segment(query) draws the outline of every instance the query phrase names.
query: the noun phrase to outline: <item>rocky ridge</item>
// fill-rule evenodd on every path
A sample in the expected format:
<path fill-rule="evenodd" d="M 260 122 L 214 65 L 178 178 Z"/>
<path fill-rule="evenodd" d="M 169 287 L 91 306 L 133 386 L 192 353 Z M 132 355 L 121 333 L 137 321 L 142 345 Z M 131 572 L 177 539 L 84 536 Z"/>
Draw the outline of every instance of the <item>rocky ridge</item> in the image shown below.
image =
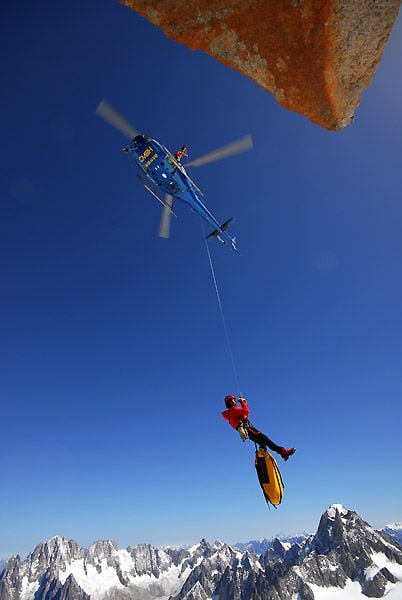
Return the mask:
<path fill-rule="evenodd" d="M 97 542 L 89 548 L 79 548 L 75 541 L 56 536 L 38 546 L 23 560 L 18 556 L 12 557 L 0 577 L 0 600 L 90 600 L 116 599 L 155 600 L 160 598 L 175 600 L 273 600 L 314 600 L 315 594 L 327 589 L 336 593 L 340 600 L 350 587 L 354 586 L 354 596 L 380 598 L 392 592 L 402 595 L 402 547 L 385 533 L 374 529 L 354 512 L 336 504 L 322 514 L 316 534 L 294 543 L 274 539 L 266 552 L 259 555 L 249 550 L 241 550 L 220 541 L 211 544 L 204 540 L 189 549 L 159 549 L 146 544 L 121 550 L 110 540 Z"/>
<path fill-rule="evenodd" d="M 258 540 L 251 540 L 247 542 L 239 542 L 234 545 L 237 548 L 244 551 L 247 550 L 251 551 L 257 554 L 265 554 L 272 546 L 275 541 L 281 542 L 284 546 L 284 548 L 288 548 L 295 543 L 299 544 L 299 545 L 303 543 L 310 534 L 304 533 L 300 533 L 299 535 L 289 536 L 276 536 L 270 540 L 266 538 Z"/>

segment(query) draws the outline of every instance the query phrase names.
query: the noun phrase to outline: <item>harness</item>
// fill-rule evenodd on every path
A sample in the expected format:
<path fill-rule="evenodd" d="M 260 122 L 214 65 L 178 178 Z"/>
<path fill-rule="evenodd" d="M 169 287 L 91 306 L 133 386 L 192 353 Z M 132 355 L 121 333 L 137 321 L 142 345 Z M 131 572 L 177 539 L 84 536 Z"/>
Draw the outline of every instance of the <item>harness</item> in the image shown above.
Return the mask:
<path fill-rule="evenodd" d="M 248 431 L 248 430 L 251 425 L 251 424 L 248 419 L 243 419 L 243 420 L 239 422 L 238 426 L 235 429 L 238 431 L 241 438 L 244 441 L 249 438 Z"/>

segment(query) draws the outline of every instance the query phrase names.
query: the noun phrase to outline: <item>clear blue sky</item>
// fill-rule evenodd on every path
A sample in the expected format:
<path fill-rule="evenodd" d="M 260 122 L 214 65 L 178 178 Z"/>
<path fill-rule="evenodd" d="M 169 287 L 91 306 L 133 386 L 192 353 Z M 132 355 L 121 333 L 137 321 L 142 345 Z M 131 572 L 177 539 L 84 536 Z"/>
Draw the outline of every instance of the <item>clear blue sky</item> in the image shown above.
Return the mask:
<path fill-rule="evenodd" d="M 115 538 L 120 545 L 193 543 L 204 537 L 232 542 L 315 529 L 322 512 L 333 502 L 342 502 L 376 526 L 402 518 L 401 456 L 402 244 L 401 152 L 402 148 L 402 23 L 397 24 L 371 87 L 364 94 L 353 125 L 342 132 L 329 132 L 284 109 L 253 82 L 206 55 L 178 45 L 133 12 L 113 0 L 84 3 L 9 1 L 2 7 L 1 30 L 1 368 L 1 432 L 0 557 L 29 552 L 36 543 L 58 533 L 88 545 L 100 538 Z M 187 143 L 192 158 L 251 132 L 255 143 L 253 152 L 192 171 L 211 209 L 221 221 L 234 216 L 240 256 L 212 241 L 210 245 L 243 394 L 250 400 L 252 421 L 280 444 L 297 446 L 297 454 L 281 466 L 286 486 L 283 505 L 268 512 L 254 472 L 252 443 L 244 444 L 220 417 L 224 394 L 236 391 L 198 217 L 180 205 L 170 241 L 156 238 L 160 208 L 138 183 L 131 160 L 119 151 L 126 140 L 93 114 L 100 98 L 106 97 L 141 129 L 174 150 Z"/>

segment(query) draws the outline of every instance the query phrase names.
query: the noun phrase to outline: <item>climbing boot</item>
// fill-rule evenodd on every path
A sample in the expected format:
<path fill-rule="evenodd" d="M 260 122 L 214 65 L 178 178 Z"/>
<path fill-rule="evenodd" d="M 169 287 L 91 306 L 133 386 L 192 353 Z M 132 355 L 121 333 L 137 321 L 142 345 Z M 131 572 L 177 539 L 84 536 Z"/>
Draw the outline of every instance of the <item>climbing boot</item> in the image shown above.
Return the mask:
<path fill-rule="evenodd" d="M 286 461 L 287 461 L 289 457 L 295 453 L 296 449 L 297 448 L 295 448 L 293 447 L 288 449 L 284 448 L 283 447 L 280 453 L 281 457 Z"/>

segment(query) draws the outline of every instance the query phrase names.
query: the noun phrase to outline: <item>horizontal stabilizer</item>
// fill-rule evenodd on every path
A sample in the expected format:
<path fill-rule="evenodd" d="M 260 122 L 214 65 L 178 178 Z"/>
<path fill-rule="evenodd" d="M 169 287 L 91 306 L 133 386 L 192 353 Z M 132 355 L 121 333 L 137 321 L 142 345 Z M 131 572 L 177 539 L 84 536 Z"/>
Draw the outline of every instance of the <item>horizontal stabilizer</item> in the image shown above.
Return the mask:
<path fill-rule="evenodd" d="M 228 220 L 220 226 L 220 229 L 216 229 L 211 232 L 211 233 L 207 235 L 207 239 L 208 239 L 212 237 L 218 237 L 221 231 L 226 231 L 233 220 L 233 218 L 231 218 Z"/>
<path fill-rule="evenodd" d="M 230 219 L 221 225 L 221 229 L 224 230 L 226 230 L 229 226 L 230 224 L 233 220 L 233 218 L 230 218 Z"/>

